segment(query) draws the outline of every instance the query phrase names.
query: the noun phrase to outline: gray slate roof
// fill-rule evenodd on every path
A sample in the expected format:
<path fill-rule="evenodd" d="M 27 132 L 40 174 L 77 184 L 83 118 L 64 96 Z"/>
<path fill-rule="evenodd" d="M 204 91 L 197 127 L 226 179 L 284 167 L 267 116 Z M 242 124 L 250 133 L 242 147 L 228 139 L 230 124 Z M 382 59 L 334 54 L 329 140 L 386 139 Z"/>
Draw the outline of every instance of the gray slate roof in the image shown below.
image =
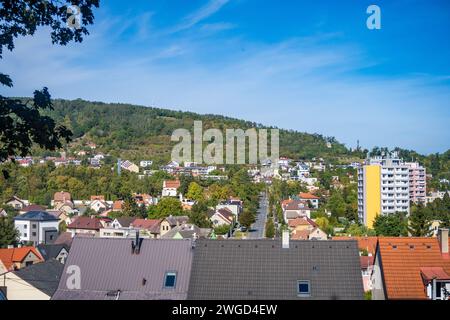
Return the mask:
<path fill-rule="evenodd" d="M 65 269 L 57 291 L 51 299 L 62 300 L 70 299 L 93 300 L 113 299 L 106 294 L 115 290 L 121 290 L 120 299 L 186 299 L 193 253 L 191 240 L 181 240 L 143 239 L 140 255 L 132 254 L 131 246 L 132 240 L 126 239 L 90 238 L 74 237 L 69 255 L 65 264 Z M 77 265 L 81 271 L 81 290 L 68 290 L 66 284 L 67 278 L 66 269 L 72 265 Z M 166 272 L 177 272 L 176 289 L 163 289 L 163 283 Z M 147 279 L 144 285 L 142 279 Z"/>
<path fill-rule="evenodd" d="M 280 240 L 215 240 L 201 239 L 196 242 L 192 271 L 188 294 L 188 299 L 201 300 L 246 300 L 269 299 L 279 300 L 310 299 L 345 299 L 356 300 L 363 299 L 363 287 L 360 267 L 358 246 L 356 241 L 298 241 L 290 240 L 290 249 L 283 249 Z M 309 280 L 311 287 L 311 296 L 307 298 L 297 296 L 297 280 Z"/>
<path fill-rule="evenodd" d="M 64 267 L 65 266 L 58 261 L 54 259 L 49 260 L 44 262 L 34 264 L 13 272 L 16 275 L 27 282 L 34 287 L 48 295 L 51 296 L 54 294 L 58 286 L 59 282 Z"/>
<path fill-rule="evenodd" d="M 14 218 L 14 220 L 23 220 L 42 221 L 58 221 L 59 219 L 45 211 L 30 211 Z"/>
<path fill-rule="evenodd" d="M 68 252 L 69 252 L 69 246 L 65 244 L 38 244 L 37 248 L 45 260 L 54 259 L 59 255 L 63 248 L 64 249 Z"/>

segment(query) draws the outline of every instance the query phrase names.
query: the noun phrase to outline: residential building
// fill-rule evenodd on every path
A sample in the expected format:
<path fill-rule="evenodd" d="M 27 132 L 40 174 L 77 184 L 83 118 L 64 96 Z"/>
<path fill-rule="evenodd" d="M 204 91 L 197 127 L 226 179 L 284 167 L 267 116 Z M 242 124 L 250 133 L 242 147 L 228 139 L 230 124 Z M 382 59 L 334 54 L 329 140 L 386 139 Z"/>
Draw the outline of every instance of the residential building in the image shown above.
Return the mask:
<path fill-rule="evenodd" d="M 76 234 L 88 234 L 94 236 L 98 236 L 101 228 L 107 227 L 107 225 L 102 224 L 101 220 L 99 218 L 95 218 L 83 216 L 79 216 L 81 217 L 78 217 L 71 223 L 67 226 L 67 231 L 71 232 L 73 237 Z"/>
<path fill-rule="evenodd" d="M 318 209 L 319 205 L 319 200 L 320 198 L 310 193 L 301 193 L 297 196 L 299 200 L 311 203 L 311 207 L 315 209 Z"/>
<path fill-rule="evenodd" d="M 135 164 L 130 161 L 126 160 L 122 162 L 121 163 L 121 168 L 128 171 L 136 173 L 140 172 L 139 171 L 139 167 Z"/>
<path fill-rule="evenodd" d="M 162 219 L 136 219 L 131 223 L 131 227 L 135 229 L 139 230 L 140 234 L 144 236 L 148 236 L 150 238 L 160 238 L 161 226 Z"/>
<path fill-rule="evenodd" d="M 362 167 L 358 169 L 358 215 L 361 222 L 369 228 L 373 228 L 373 223 L 377 215 L 381 215 L 394 214 L 400 212 L 408 214 L 410 209 L 409 204 L 410 197 L 409 178 L 409 167 L 398 157 L 396 153 L 392 153 L 392 155 L 368 159 Z"/>
<path fill-rule="evenodd" d="M 372 289 L 371 275 L 373 271 L 374 265 L 374 256 L 360 256 L 360 261 L 362 277 L 363 281 L 364 291 L 367 292 L 371 291 Z"/>
<path fill-rule="evenodd" d="M 405 164 L 409 169 L 409 181 L 410 201 L 416 203 L 426 203 L 426 185 L 427 187 L 426 180 L 426 169 L 417 162 L 406 162 Z"/>
<path fill-rule="evenodd" d="M 305 217 L 310 218 L 311 214 L 311 208 L 308 207 L 308 203 L 304 202 L 306 201 L 289 199 L 287 200 L 283 200 L 281 204 L 281 205 L 283 212 L 283 216 L 286 223 L 291 219 L 295 219 L 299 217 Z"/>
<path fill-rule="evenodd" d="M 441 229 L 437 238 L 419 237 L 399 237 L 395 238 L 387 237 L 380 237 L 378 241 L 372 277 L 372 299 L 377 300 L 414 299 L 449 300 L 450 294 L 450 265 L 448 229 Z"/>
<path fill-rule="evenodd" d="M 447 194 L 450 196 L 450 191 L 437 191 L 435 192 L 431 192 L 429 196 L 426 197 L 426 203 L 430 203 L 436 200 L 437 199 L 441 199 L 441 201 L 444 197 L 446 193 Z"/>
<path fill-rule="evenodd" d="M 48 244 L 52 243 L 57 238 L 59 229 L 59 219 L 45 211 L 30 211 L 26 213 L 15 217 L 14 222 L 16 228 L 19 232 L 19 238 L 21 242 L 31 242 L 35 245 L 42 244 L 40 243 Z"/>
<path fill-rule="evenodd" d="M 68 192 L 60 191 L 62 192 L 56 192 L 54 195 L 53 201 L 52 201 L 51 205 L 56 208 L 59 204 L 60 205 L 64 204 L 68 202 L 72 202 L 72 198 L 70 193 Z"/>
<path fill-rule="evenodd" d="M 29 205 L 29 202 L 30 201 L 21 199 L 15 195 L 8 200 L 4 203 L 12 207 L 17 210 L 19 210 L 28 205 Z"/>
<path fill-rule="evenodd" d="M 74 238 L 69 256 L 57 290 L 52 299 L 59 300 L 184 300 L 187 296 L 193 253 L 193 243 L 189 240 L 180 241 L 176 240 L 157 240 L 141 239 L 137 241 L 129 239 L 83 238 Z M 80 289 L 69 289 L 66 284 L 69 276 L 68 267 L 77 265 L 82 272 L 84 280 Z"/>
<path fill-rule="evenodd" d="M 171 216 L 167 217 L 161 221 L 160 226 L 160 233 L 161 237 L 166 233 L 175 227 L 189 222 L 189 217 L 187 216 L 175 216 L 169 215 Z"/>
<path fill-rule="evenodd" d="M 50 259 L 47 261 L 31 265 L 19 270 L 7 273 L 0 276 L 0 282 L 6 289 L 6 299 L 11 300 L 49 300 L 55 292 L 58 286 L 64 267 L 65 266 L 55 259 Z"/>
<path fill-rule="evenodd" d="M 90 203 L 89 208 L 93 210 L 98 213 L 105 211 L 109 209 L 109 206 L 107 202 L 103 200 L 95 199 Z"/>
<path fill-rule="evenodd" d="M 284 236 L 282 240 L 261 239 L 257 240 L 217 240 L 201 239 L 196 241 L 191 276 L 189 284 L 188 299 L 197 300 L 302 300 L 363 300 L 363 289 L 357 243 L 345 241 L 313 241 L 289 240 L 289 236 Z"/>
<path fill-rule="evenodd" d="M 212 230 L 209 228 L 201 228 L 193 224 L 184 223 L 178 226 L 173 227 L 172 229 L 160 236 L 163 239 L 192 239 L 205 238 L 209 236 Z"/>
<path fill-rule="evenodd" d="M 224 225 L 231 225 L 235 221 L 235 217 L 232 211 L 226 208 L 222 208 L 224 209 L 219 209 L 212 212 L 210 218 L 211 221 L 214 227 L 218 227 Z"/>
<path fill-rule="evenodd" d="M 1 208 L 0 209 L 0 218 L 7 217 L 8 215 L 8 214 L 5 209 Z"/>
<path fill-rule="evenodd" d="M 64 264 L 69 252 L 70 247 L 68 245 L 64 244 L 51 244 L 47 245 L 43 244 L 41 244 L 36 247 L 45 261 L 49 260 L 54 259 L 58 261 L 63 264 Z"/>
<path fill-rule="evenodd" d="M 178 180 L 164 180 L 163 182 L 162 197 L 176 197 L 178 193 L 178 191 L 177 191 L 180 186 L 180 181 Z"/>
<path fill-rule="evenodd" d="M 3 272 L 18 270 L 25 267 L 29 266 L 33 264 L 43 262 L 44 260 L 38 250 L 34 247 L 29 246 L 27 247 L 10 248 L 4 249 L 0 249 L 0 261 L 2 262 Z"/>

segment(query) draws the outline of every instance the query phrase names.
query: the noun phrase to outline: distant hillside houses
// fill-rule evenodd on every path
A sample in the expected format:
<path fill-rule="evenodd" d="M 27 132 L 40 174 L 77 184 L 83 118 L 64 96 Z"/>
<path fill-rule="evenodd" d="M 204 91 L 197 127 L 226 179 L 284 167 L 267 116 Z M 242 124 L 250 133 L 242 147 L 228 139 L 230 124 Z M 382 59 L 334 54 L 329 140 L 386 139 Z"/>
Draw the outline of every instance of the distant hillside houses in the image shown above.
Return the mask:
<path fill-rule="evenodd" d="M 139 173 L 139 167 L 135 164 L 128 160 L 124 160 L 126 161 L 121 162 L 121 168 L 128 171 L 136 173 Z"/>

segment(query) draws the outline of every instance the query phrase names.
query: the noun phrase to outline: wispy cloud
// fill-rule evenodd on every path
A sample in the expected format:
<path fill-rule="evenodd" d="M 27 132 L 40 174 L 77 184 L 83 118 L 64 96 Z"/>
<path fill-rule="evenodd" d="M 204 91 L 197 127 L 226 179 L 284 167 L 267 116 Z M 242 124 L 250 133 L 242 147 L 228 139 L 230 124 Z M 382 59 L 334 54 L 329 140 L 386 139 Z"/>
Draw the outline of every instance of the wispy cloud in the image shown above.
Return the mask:
<path fill-rule="evenodd" d="M 205 5 L 199 9 L 183 18 L 179 24 L 172 28 L 166 32 L 171 33 L 177 32 L 188 29 L 211 16 L 220 10 L 224 6 L 230 1 L 228 0 L 209 0 L 209 2 Z"/>

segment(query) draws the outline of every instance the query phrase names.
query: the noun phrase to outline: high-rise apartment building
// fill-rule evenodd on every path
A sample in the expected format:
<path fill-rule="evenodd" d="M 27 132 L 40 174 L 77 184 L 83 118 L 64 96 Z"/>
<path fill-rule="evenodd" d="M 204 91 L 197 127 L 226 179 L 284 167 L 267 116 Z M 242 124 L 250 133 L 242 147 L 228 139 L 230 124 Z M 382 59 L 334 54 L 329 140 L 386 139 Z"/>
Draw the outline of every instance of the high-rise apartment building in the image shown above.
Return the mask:
<path fill-rule="evenodd" d="M 409 204 L 410 198 L 410 174 L 409 167 L 400 159 L 395 152 L 387 156 L 375 157 L 366 160 L 365 164 L 358 170 L 358 215 L 360 220 L 367 227 L 372 228 L 376 216 L 380 214 L 393 214 L 397 212 L 404 212 L 409 214 L 410 208 Z"/>
<path fill-rule="evenodd" d="M 404 164 L 409 167 L 409 178 L 410 190 L 409 188 L 410 196 L 410 200 L 415 203 L 426 203 L 426 169 L 417 162 L 409 162 Z"/>

